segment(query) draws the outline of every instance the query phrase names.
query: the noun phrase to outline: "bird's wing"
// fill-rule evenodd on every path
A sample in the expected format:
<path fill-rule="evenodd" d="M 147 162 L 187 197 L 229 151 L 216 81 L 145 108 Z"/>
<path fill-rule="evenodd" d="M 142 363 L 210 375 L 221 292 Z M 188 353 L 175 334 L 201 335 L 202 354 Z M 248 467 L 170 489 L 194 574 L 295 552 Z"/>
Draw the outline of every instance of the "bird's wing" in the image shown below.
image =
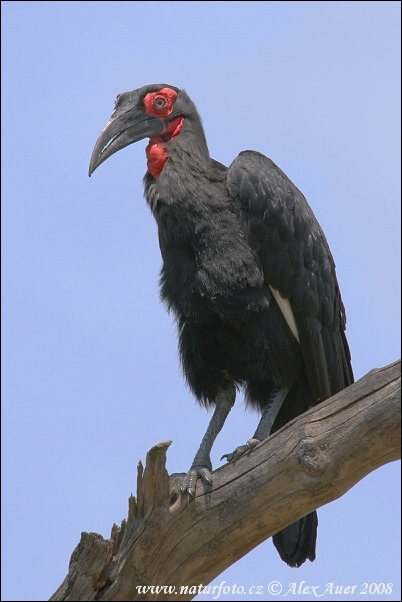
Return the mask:
<path fill-rule="evenodd" d="M 233 161 L 228 170 L 227 182 L 230 195 L 238 207 L 247 240 L 259 263 L 266 283 L 271 289 L 293 331 L 291 322 L 293 317 L 310 386 L 317 401 L 325 399 L 353 382 L 349 348 L 344 331 L 346 319 L 335 271 L 335 264 L 324 234 L 305 198 L 289 179 L 270 159 L 255 151 L 244 151 Z"/>

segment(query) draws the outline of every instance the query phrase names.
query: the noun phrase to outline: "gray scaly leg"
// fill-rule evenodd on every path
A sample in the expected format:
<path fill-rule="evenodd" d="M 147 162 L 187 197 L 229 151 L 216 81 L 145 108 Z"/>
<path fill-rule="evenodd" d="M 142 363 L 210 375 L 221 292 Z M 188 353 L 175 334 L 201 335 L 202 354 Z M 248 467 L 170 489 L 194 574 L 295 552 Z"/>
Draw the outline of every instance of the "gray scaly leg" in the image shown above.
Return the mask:
<path fill-rule="evenodd" d="M 227 387 L 220 389 L 216 399 L 216 407 L 205 434 L 191 466 L 190 470 L 184 478 L 179 491 L 183 493 L 187 490 L 190 499 L 194 498 L 196 487 L 196 482 L 199 477 L 211 485 L 212 481 L 211 477 L 212 465 L 210 457 L 211 450 L 217 436 L 221 430 L 230 411 L 234 404 L 235 400 L 236 392 L 234 384 L 230 382 Z"/>
<path fill-rule="evenodd" d="M 275 387 L 272 391 L 268 402 L 263 412 L 256 430 L 252 438 L 248 440 L 246 444 L 238 447 L 231 453 L 223 455 L 221 459 L 226 458 L 229 463 L 236 460 L 242 456 L 248 451 L 252 449 L 260 442 L 267 438 L 271 431 L 274 422 L 278 413 L 289 390 L 287 387 Z"/>

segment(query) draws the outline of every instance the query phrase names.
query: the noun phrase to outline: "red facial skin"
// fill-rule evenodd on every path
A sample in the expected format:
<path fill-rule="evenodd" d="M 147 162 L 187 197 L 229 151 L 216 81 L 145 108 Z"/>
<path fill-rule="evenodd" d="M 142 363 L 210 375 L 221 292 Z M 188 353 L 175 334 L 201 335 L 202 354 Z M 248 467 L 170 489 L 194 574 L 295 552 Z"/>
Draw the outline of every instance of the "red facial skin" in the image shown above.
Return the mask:
<path fill-rule="evenodd" d="M 179 117 L 170 122 L 160 136 L 151 137 L 146 148 L 147 166 L 149 173 L 156 179 L 162 171 L 165 164 L 168 159 L 165 143 L 179 134 L 181 130 L 184 119 Z M 172 114 L 175 101 L 177 97 L 177 92 L 167 87 L 156 92 L 150 93 L 145 96 L 143 102 L 146 114 L 154 117 L 165 118 Z"/>

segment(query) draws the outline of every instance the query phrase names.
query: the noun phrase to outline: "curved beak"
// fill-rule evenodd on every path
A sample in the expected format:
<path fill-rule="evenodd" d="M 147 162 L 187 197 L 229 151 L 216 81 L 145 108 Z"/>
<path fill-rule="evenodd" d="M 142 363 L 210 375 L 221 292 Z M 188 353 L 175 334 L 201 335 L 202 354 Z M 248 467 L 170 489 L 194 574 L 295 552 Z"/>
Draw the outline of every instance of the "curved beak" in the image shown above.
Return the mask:
<path fill-rule="evenodd" d="M 119 95 L 115 108 L 108 122 L 101 133 L 96 143 L 92 153 L 89 169 L 89 177 L 94 172 L 97 167 L 113 154 L 125 147 L 144 138 L 160 135 L 164 131 L 166 124 L 162 119 L 149 116 L 144 113 L 144 109 L 138 99 L 138 95 L 129 92 Z"/>

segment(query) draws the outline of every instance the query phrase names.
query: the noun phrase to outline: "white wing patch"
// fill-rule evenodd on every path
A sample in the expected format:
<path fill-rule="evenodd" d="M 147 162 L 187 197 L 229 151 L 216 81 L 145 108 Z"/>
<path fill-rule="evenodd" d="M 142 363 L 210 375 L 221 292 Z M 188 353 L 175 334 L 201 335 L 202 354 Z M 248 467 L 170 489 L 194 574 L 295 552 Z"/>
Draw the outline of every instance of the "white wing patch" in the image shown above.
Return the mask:
<path fill-rule="evenodd" d="M 269 287 L 286 321 L 295 337 L 300 345 L 300 341 L 298 332 L 293 313 L 290 304 L 289 300 L 281 297 L 278 291 L 273 288 L 270 284 Z"/>

